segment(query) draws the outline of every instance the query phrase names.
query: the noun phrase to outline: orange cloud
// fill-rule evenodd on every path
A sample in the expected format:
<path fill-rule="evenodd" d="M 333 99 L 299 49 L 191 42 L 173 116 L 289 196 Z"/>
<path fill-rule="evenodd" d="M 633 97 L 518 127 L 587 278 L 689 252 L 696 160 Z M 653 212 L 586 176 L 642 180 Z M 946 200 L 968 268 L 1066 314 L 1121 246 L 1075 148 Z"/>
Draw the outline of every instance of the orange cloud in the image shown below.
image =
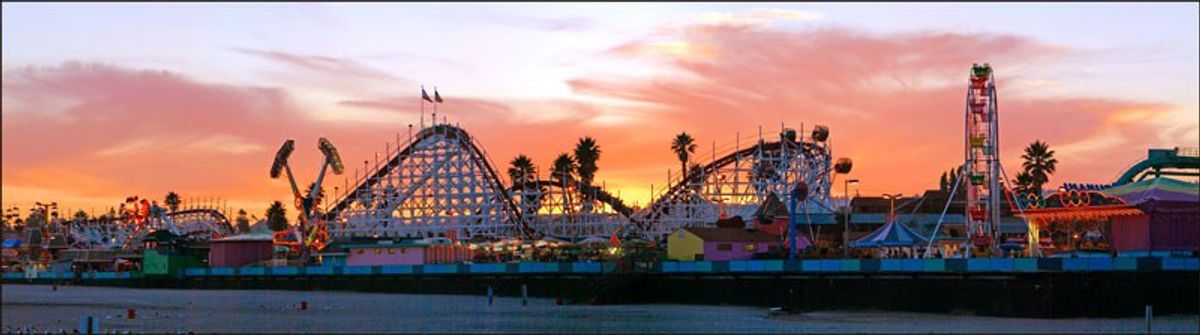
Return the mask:
<path fill-rule="evenodd" d="M 648 78 L 598 74 L 568 81 L 573 92 L 591 99 L 514 100 L 449 96 L 438 112 L 467 129 L 483 145 L 496 166 L 504 167 L 517 154 L 528 154 L 544 171 L 557 153 L 567 152 L 580 136 L 596 137 L 603 151 L 597 181 L 619 190 L 628 201 L 646 203 L 651 183 L 661 189 L 667 170 L 679 166 L 668 149 L 672 135 L 685 130 L 698 138 L 700 160 L 707 160 L 713 144 L 727 152 L 737 134 L 747 146 L 760 129 L 771 138 L 783 122 L 792 127 L 830 126 L 835 157 L 853 157 L 863 193 L 916 192 L 936 186 L 938 174 L 962 160 L 962 119 L 966 72 L 972 62 L 991 62 L 1000 75 L 1002 155 L 1010 175 L 1016 172 L 1021 147 L 1036 139 L 1047 141 L 1060 152 L 1059 172 L 1052 181 L 1107 182 L 1148 147 L 1168 147 L 1195 142 L 1196 123 L 1181 122 L 1179 107 L 1155 102 L 1121 101 L 1101 97 L 1031 98 L 1006 93 L 1006 88 L 1030 80 L 1004 72 L 1060 52 L 1062 48 L 1010 35 L 923 32 L 880 35 L 838 28 L 791 31 L 759 25 L 707 23 L 657 31 L 609 50 L 604 56 L 652 62 L 664 71 Z M 285 67 L 284 76 L 309 80 L 299 87 L 276 88 L 199 82 L 172 72 L 136 70 L 90 63 L 70 63 L 47 67 L 18 67 L 3 72 L 4 201 L 30 203 L 51 196 L 101 207 L 133 193 L 158 198 L 171 189 L 187 196 L 222 196 L 257 214 L 272 200 L 288 200 L 287 183 L 266 177 L 274 151 L 285 138 L 298 140 L 294 160 L 301 180 L 311 180 L 320 160 L 315 140 L 323 135 L 337 144 L 350 174 L 407 132 L 407 124 L 416 124 L 420 101 L 415 96 L 397 97 L 362 82 L 412 87 L 410 81 L 349 59 L 297 55 L 274 51 L 242 50 Z M 326 121 L 307 107 L 313 99 L 359 116 Z M 342 178 L 330 178 L 326 188 L 342 187 Z M 688 48 L 659 48 L 665 40 Z M 306 96 L 307 89 L 338 94 Z M 1068 80 L 1038 77 L 1063 83 Z"/>
<path fill-rule="evenodd" d="M 972 63 L 990 62 L 997 70 L 1001 113 L 1002 155 L 1010 175 L 1017 172 L 1021 147 L 1036 139 L 1062 146 L 1059 171 L 1052 182 L 1110 182 L 1111 176 L 1150 147 L 1185 145 L 1197 125 L 1184 126 L 1175 136 L 1160 136 L 1161 123 L 1129 121 L 1113 127 L 1114 120 L 1181 112 L 1171 106 L 1153 102 L 1120 101 L 1101 97 L 1047 98 L 1006 98 L 1005 87 L 1025 80 L 1004 70 L 1031 65 L 1026 61 L 1064 52 L 1062 48 L 1011 35 L 926 32 L 894 34 L 871 34 L 836 27 L 791 31 L 736 24 L 709 24 L 670 29 L 612 48 L 611 57 L 648 59 L 663 66 L 666 74 L 644 79 L 603 75 L 571 80 L 569 84 L 576 93 L 646 103 L 645 111 L 654 115 L 648 122 L 673 125 L 674 131 L 687 130 L 703 141 L 730 142 L 734 131 L 765 125 L 769 137 L 781 122 L 829 125 L 832 129 L 835 154 L 856 160 L 855 174 L 872 193 L 895 191 L 912 193 L 936 186 L 938 174 L 962 160 L 962 123 L 967 72 Z M 1101 143 L 1103 151 L 1078 152 L 1071 144 L 1086 141 L 1113 133 L 1119 140 Z M 705 46 L 704 57 L 698 57 L 685 48 L 663 53 L 662 40 L 674 41 L 672 45 Z"/>
<path fill-rule="evenodd" d="M 288 93 L 280 89 L 200 83 L 169 72 L 132 70 L 99 64 L 69 63 L 53 67 L 23 67 L 5 71 L 3 84 L 4 104 L 3 179 L 5 202 L 32 202 L 31 195 L 16 193 L 19 189 L 60 190 L 64 193 L 108 199 L 138 194 L 157 198 L 173 189 L 187 196 L 222 196 L 236 201 L 261 202 L 287 195 L 286 184 L 266 178 L 273 151 L 286 138 L 296 138 L 300 145 L 315 145 L 316 137 L 323 135 L 348 148 L 348 153 L 361 157 L 368 142 L 373 146 L 389 136 L 377 126 L 364 125 L 354 129 L 312 121 L 292 103 Z M 316 150 L 296 150 L 298 162 L 317 162 Z M 380 136 L 359 136 L 358 130 L 374 129 Z M 112 204 L 80 204 L 100 207 Z"/>
<path fill-rule="evenodd" d="M 273 199 L 286 200 L 290 193 L 285 181 L 268 179 L 267 172 L 275 149 L 286 138 L 296 139 L 298 147 L 292 159 L 301 182 L 311 180 L 320 160 L 315 145 L 317 137 L 326 136 L 339 147 L 350 176 L 385 147 L 407 133 L 406 124 L 382 122 L 327 122 L 319 120 L 297 103 L 293 93 L 286 89 L 204 83 L 170 72 L 125 69 L 108 65 L 76 62 L 47 67 L 19 67 L 4 72 L 3 169 L 4 201 L 29 205 L 35 201 L 57 200 L 72 208 L 106 208 L 125 196 L 140 195 L 160 199 L 167 191 L 177 191 L 185 197 L 222 197 L 257 214 Z M 566 152 L 577 138 L 588 134 L 599 139 L 607 153 L 601 164 L 600 178 L 651 157 L 627 142 L 641 137 L 624 135 L 623 130 L 584 122 L 602 114 L 594 105 L 569 101 L 497 101 L 466 97 L 449 97 L 440 107 L 442 115 L 468 129 L 484 145 L 497 165 L 503 166 L 516 154 L 529 154 L 544 166 L 559 152 Z M 338 104 L 372 113 L 372 117 L 397 113 L 409 114 L 408 122 L 415 124 L 419 101 L 414 98 L 387 97 L 343 100 Z M 342 178 L 330 177 L 326 189 L 343 186 Z M 432 112 L 432 105 L 427 105 L 427 118 Z M 621 185 L 638 184 L 638 179 Z"/>

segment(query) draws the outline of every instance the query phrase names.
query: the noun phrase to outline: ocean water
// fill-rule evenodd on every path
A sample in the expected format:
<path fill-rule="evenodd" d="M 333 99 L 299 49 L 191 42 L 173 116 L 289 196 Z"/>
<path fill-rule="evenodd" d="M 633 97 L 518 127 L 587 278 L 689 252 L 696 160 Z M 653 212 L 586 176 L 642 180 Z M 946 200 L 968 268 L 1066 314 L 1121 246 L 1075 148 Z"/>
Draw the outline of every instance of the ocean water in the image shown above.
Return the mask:
<path fill-rule="evenodd" d="M 56 291 L 45 285 L 2 285 L 2 321 L 5 333 L 27 331 L 38 333 L 63 331 L 70 332 L 79 325 L 79 317 L 88 315 L 100 318 L 101 332 L 164 333 L 349 333 L 436 333 L 440 332 L 475 333 L 856 333 L 1146 333 L 1143 318 L 1054 319 L 1028 319 L 875 311 L 828 311 L 780 315 L 757 307 L 654 304 L 609 306 L 559 305 L 552 299 L 531 299 L 523 306 L 520 297 L 496 297 L 489 306 L 487 296 L 394 294 L 314 291 L 240 290 L 173 290 L 59 286 Z M 1156 316 L 1152 327 L 1155 333 L 1200 333 L 1200 319 L 1195 315 Z M 134 320 L 126 319 L 127 308 L 134 308 L 137 314 Z M 299 310 L 300 301 L 307 301 L 308 310 Z"/>

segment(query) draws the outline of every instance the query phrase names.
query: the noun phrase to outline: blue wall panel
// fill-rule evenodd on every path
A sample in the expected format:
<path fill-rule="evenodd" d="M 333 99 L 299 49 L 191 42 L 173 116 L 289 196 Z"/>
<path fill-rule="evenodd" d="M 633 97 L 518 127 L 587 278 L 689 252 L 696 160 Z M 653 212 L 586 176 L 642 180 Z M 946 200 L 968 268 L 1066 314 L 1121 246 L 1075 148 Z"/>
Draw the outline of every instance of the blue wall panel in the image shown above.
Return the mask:
<path fill-rule="evenodd" d="M 245 267 L 243 268 L 239 268 L 239 274 L 245 276 L 261 276 L 266 275 L 266 269 L 262 267 Z"/>

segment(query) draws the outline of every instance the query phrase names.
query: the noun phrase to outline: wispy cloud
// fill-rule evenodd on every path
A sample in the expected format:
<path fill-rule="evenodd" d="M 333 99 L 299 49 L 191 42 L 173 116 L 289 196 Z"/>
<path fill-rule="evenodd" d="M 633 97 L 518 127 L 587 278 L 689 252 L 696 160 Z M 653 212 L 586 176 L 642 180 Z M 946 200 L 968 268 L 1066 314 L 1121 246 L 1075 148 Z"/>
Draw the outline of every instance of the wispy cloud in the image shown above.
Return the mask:
<path fill-rule="evenodd" d="M 400 78 L 386 72 L 350 59 L 316 55 L 302 55 L 274 50 L 262 50 L 246 48 L 232 48 L 235 51 L 301 69 L 329 75 L 358 77 L 362 78 L 392 80 Z"/>
<path fill-rule="evenodd" d="M 830 125 L 837 153 L 856 160 L 856 175 L 898 190 L 918 190 L 930 187 L 940 171 L 960 160 L 965 73 L 974 62 L 989 61 L 1001 75 L 1000 95 L 1009 97 L 1002 106 L 1003 154 L 1017 158 L 1021 146 L 1038 138 L 1062 147 L 1063 162 L 1055 181 L 1102 180 L 1126 162 L 1094 159 L 1096 155 L 1137 157 L 1148 146 L 1171 146 L 1197 131 L 1194 122 L 1164 139 L 1162 123 L 1147 121 L 1181 114 L 1180 107 L 1153 102 L 1115 100 L 1104 96 L 1037 98 L 1007 95 L 1003 92 L 1031 85 L 1056 85 L 1059 78 L 1023 78 L 1005 70 L 1029 66 L 1031 61 L 1044 62 L 1065 51 L 1062 47 L 1015 35 L 927 31 L 883 34 L 832 26 L 797 29 L 733 22 L 738 24 L 696 23 L 676 29 L 654 31 L 609 50 L 606 55 L 620 59 L 639 59 L 670 69 L 663 75 L 630 78 L 597 73 L 568 82 L 575 93 L 638 102 L 654 107 L 639 108 L 648 115 L 639 122 L 674 125 L 701 138 L 728 138 L 730 129 L 751 129 L 758 125 L 777 124 L 781 120 Z M 908 171 L 910 178 L 894 179 L 893 171 Z M 1114 120 L 1139 119 L 1114 126 Z"/>

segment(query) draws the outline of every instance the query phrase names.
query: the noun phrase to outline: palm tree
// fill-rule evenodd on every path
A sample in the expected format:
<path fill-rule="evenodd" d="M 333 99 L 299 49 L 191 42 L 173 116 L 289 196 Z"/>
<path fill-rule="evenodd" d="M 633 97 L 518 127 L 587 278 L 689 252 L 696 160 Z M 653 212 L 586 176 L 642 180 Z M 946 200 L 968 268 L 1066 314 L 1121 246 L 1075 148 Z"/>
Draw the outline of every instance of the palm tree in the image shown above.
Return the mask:
<path fill-rule="evenodd" d="M 568 185 L 574 181 L 573 177 L 577 170 L 578 166 L 574 158 L 566 153 L 562 153 L 554 160 L 551 172 L 551 179 L 557 184 L 564 185 Z"/>
<path fill-rule="evenodd" d="M 578 173 L 581 183 L 587 185 L 591 186 L 595 173 L 598 169 L 596 164 L 599 158 L 601 151 L 595 140 L 589 137 L 583 137 L 578 142 L 574 150 L 574 156 L 578 163 Z"/>
<path fill-rule="evenodd" d="M 688 134 L 686 132 L 682 132 L 675 137 L 670 148 L 678 157 L 681 163 L 681 176 L 687 177 L 687 165 L 690 155 L 695 152 L 696 146 L 694 143 L 694 139 Z"/>
<path fill-rule="evenodd" d="M 585 201 L 583 203 L 583 210 L 586 212 L 591 212 L 593 205 L 591 200 L 596 197 L 592 183 L 594 179 L 595 173 L 598 169 L 596 164 L 599 158 L 601 152 L 599 147 L 594 139 L 585 136 L 579 140 L 574 150 L 574 156 L 578 163 L 577 172 L 580 180 L 582 197 Z M 582 191 L 585 190 L 592 190 L 592 192 Z"/>
<path fill-rule="evenodd" d="M 237 230 L 242 233 L 246 233 L 250 231 L 250 220 L 247 216 L 247 212 L 243 209 L 239 209 L 235 220 L 237 226 Z"/>
<path fill-rule="evenodd" d="M 87 212 L 82 210 L 77 210 L 79 211 L 75 212 L 73 217 L 74 221 L 85 221 L 89 219 L 89 216 Z"/>
<path fill-rule="evenodd" d="M 534 213 L 540 208 L 539 195 L 546 192 L 537 192 L 529 189 L 536 185 L 534 182 L 536 172 L 536 168 L 530 158 L 522 154 L 516 157 L 510 162 L 510 166 L 507 171 L 511 181 L 513 189 L 523 191 L 523 195 L 520 199 L 523 210 L 529 213 Z M 541 191 L 540 187 L 536 191 Z"/>
<path fill-rule="evenodd" d="M 288 221 L 286 215 L 286 210 L 280 201 L 274 201 L 268 209 L 265 214 L 267 218 L 267 226 L 273 231 L 281 231 L 288 228 Z"/>
<path fill-rule="evenodd" d="M 1013 188 L 1014 193 L 1019 194 L 1032 193 L 1036 191 L 1036 190 L 1032 184 L 1032 176 L 1029 172 L 1022 171 L 1017 173 L 1013 182 Z"/>
<path fill-rule="evenodd" d="M 171 191 L 164 197 L 164 202 L 173 213 L 178 210 L 181 203 L 181 200 L 178 194 L 172 191 Z"/>
<path fill-rule="evenodd" d="M 324 189 L 322 186 L 317 192 L 317 193 L 313 200 L 314 208 L 318 206 L 321 202 L 325 195 Z M 307 197 L 308 195 L 312 194 L 313 189 L 316 185 L 316 183 L 312 181 L 306 188 L 303 195 Z"/>
<path fill-rule="evenodd" d="M 516 157 L 510 162 L 510 166 L 507 171 L 514 188 L 523 188 L 533 180 L 535 172 L 535 167 L 531 159 L 525 155 L 521 154 Z"/>
<path fill-rule="evenodd" d="M 1049 149 L 1048 145 L 1038 140 L 1036 140 L 1024 149 L 1024 153 L 1021 157 L 1025 160 L 1022 165 L 1025 173 L 1029 173 L 1032 190 L 1040 194 L 1044 184 L 1048 182 L 1049 176 L 1053 174 L 1056 170 L 1057 159 L 1054 156 L 1054 151 Z"/>
<path fill-rule="evenodd" d="M 572 200 L 570 194 L 567 190 L 574 181 L 573 176 L 578 167 L 574 159 L 568 153 L 562 153 L 554 160 L 551 172 L 551 178 L 556 184 L 563 188 L 564 197 L 563 202 L 564 211 L 568 211 L 571 207 Z"/>

